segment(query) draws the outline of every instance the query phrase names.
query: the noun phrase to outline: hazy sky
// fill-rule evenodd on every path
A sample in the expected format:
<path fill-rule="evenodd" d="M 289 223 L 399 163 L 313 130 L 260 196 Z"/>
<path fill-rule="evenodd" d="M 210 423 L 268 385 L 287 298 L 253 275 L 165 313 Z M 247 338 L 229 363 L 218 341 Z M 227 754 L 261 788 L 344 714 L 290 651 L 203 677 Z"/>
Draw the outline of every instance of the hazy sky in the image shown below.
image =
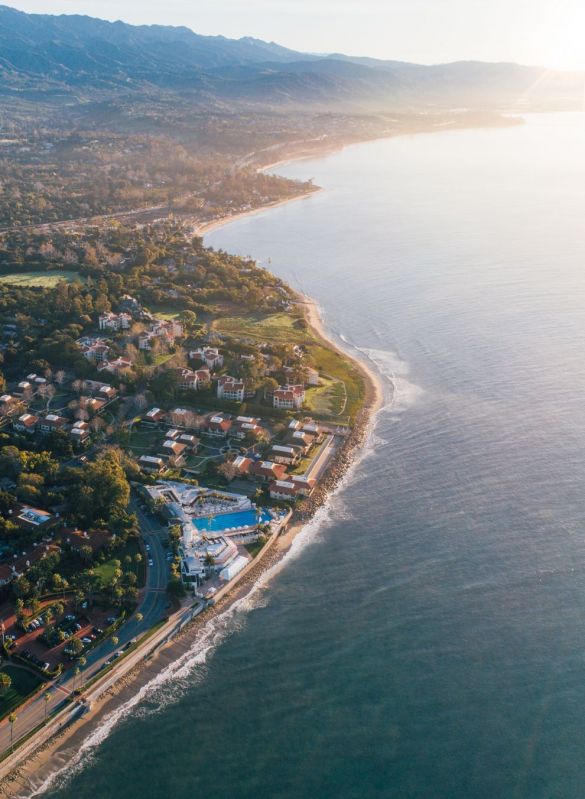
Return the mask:
<path fill-rule="evenodd" d="M 462 59 L 509 60 L 559 67 L 585 67 L 585 0 L 163 0 L 12 0 L 1 0 L 24 11 L 50 13 L 82 13 L 107 19 L 121 19 L 133 23 L 182 24 L 204 34 L 222 34 L 230 37 L 251 36 L 275 41 L 293 48 L 311 52 L 335 52 L 432 63 Z"/>

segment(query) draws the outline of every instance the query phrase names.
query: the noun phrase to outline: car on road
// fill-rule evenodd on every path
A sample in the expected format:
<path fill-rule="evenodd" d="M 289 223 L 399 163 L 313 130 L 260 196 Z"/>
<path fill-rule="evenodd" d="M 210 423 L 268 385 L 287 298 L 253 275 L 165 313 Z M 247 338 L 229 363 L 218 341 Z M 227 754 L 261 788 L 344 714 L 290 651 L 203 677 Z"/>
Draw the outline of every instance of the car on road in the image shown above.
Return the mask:
<path fill-rule="evenodd" d="M 149 567 L 153 567 L 154 564 L 152 558 L 149 558 L 148 561 L 148 565 Z"/>

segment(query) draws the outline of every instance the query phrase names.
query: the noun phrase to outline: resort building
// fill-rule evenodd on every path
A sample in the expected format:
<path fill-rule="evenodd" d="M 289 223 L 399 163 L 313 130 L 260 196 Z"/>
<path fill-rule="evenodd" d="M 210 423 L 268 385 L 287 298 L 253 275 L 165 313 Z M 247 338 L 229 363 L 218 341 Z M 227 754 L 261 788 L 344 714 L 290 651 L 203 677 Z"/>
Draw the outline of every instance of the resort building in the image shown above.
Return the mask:
<path fill-rule="evenodd" d="M 282 480 L 284 479 L 287 473 L 286 467 L 284 465 L 268 461 L 258 461 L 253 464 L 250 470 L 250 474 L 257 480 L 261 482 L 268 482 Z"/>
<path fill-rule="evenodd" d="M 289 410 L 297 410 L 301 408 L 305 400 L 305 387 L 299 384 L 297 385 L 290 385 L 282 386 L 278 389 L 274 391 L 273 398 L 273 405 L 275 408 Z"/>
<path fill-rule="evenodd" d="M 263 429 L 259 424 L 257 419 L 250 417 L 238 416 L 235 421 L 235 425 L 231 435 L 241 440 L 247 437 L 258 439 L 263 433 Z"/>
<path fill-rule="evenodd" d="M 143 424 L 148 426 L 155 427 L 166 420 L 166 412 L 161 409 L 157 407 L 154 407 L 148 411 L 143 418 Z"/>
<path fill-rule="evenodd" d="M 207 435 L 220 438 L 226 438 L 230 432 L 233 424 L 231 420 L 219 415 L 214 415 L 207 420 L 206 427 L 206 431 Z"/>
<path fill-rule="evenodd" d="M 121 374 L 132 369 L 133 365 L 131 360 L 120 357 L 112 361 L 105 360 L 98 365 L 98 371 L 107 371 L 114 374 Z"/>
<path fill-rule="evenodd" d="M 239 477 L 247 476 L 250 472 L 251 467 L 253 463 L 252 459 L 239 455 L 235 459 L 231 464 L 235 471 L 236 476 L 241 476 Z"/>
<path fill-rule="evenodd" d="M 79 446 L 85 443 L 89 439 L 90 435 L 90 427 L 88 423 L 84 421 L 76 421 L 73 425 L 70 431 L 70 435 L 74 442 Z"/>
<path fill-rule="evenodd" d="M 49 434 L 58 430 L 62 430 L 67 424 L 67 419 L 56 414 L 50 413 L 43 418 L 40 418 L 38 425 L 38 430 L 44 434 Z"/>
<path fill-rule="evenodd" d="M 0 396 L 0 416 L 13 416 L 25 409 L 25 406 L 20 398 L 7 394 Z"/>
<path fill-rule="evenodd" d="M 297 447 L 282 445 L 273 445 L 270 452 L 270 456 L 275 463 L 287 465 L 295 465 L 300 460 L 302 451 Z"/>
<path fill-rule="evenodd" d="M 177 387 L 182 390 L 188 390 L 197 391 L 207 386 L 211 380 L 211 376 L 208 370 L 204 369 L 195 371 L 185 368 L 179 368 L 174 371 L 177 377 Z"/>
<path fill-rule="evenodd" d="M 224 580 L 232 579 L 250 560 L 244 550 L 240 551 L 235 541 L 240 540 L 253 540 L 257 533 L 259 524 L 269 524 L 276 518 L 273 514 L 256 507 L 248 497 L 240 495 L 173 481 L 165 481 L 151 487 L 145 486 L 143 489 L 152 503 L 162 507 L 163 512 L 172 524 L 179 524 L 182 532 L 180 547 L 182 577 L 185 582 L 196 583 L 211 572 L 217 574 Z"/>
<path fill-rule="evenodd" d="M 224 357 L 218 352 L 220 351 L 216 348 L 207 347 L 209 348 L 202 348 L 190 352 L 189 355 L 190 359 L 199 361 L 205 364 L 209 370 L 217 370 L 224 366 Z"/>
<path fill-rule="evenodd" d="M 130 329 L 132 322 L 132 317 L 127 313 L 122 313 L 118 314 L 114 313 L 104 313 L 99 316 L 99 330 L 106 330 L 117 331 Z"/>
<path fill-rule="evenodd" d="M 244 382 L 233 377 L 225 375 L 219 378 L 217 385 L 217 395 L 218 399 L 239 402 L 243 402 L 246 395 L 246 387 Z"/>
<path fill-rule="evenodd" d="M 142 455 L 138 460 L 138 462 L 143 471 L 149 473 L 160 474 L 166 467 L 166 465 L 162 458 L 148 455 Z"/>
<path fill-rule="evenodd" d="M 162 445 L 162 452 L 160 453 L 160 457 L 171 465 L 176 467 L 184 464 L 184 453 L 186 449 L 186 445 L 168 438 Z"/>
<path fill-rule="evenodd" d="M 301 430 L 294 430 L 290 436 L 291 445 L 301 447 L 304 454 L 308 453 L 316 441 L 316 436 L 305 432 Z"/>
<path fill-rule="evenodd" d="M 317 482 L 313 479 L 301 478 L 293 478 L 289 480 L 278 480 L 271 484 L 270 489 L 270 497 L 276 500 L 293 501 L 301 497 L 307 497 L 311 495 Z"/>
<path fill-rule="evenodd" d="M 29 413 L 25 413 L 18 418 L 13 424 L 13 428 L 17 431 L 23 433 L 31 434 L 35 432 L 39 417 Z"/>

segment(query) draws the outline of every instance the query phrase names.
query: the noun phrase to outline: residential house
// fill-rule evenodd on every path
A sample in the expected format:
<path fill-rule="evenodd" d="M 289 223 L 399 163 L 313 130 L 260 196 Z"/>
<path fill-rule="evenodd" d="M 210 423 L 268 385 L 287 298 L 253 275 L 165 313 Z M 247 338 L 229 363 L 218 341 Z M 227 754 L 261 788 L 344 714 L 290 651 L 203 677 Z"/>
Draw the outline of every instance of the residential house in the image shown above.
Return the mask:
<path fill-rule="evenodd" d="M 250 472 L 253 463 L 252 459 L 239 455 L 235 459 L 231 464 L 234 468 L 236 472 L 236 476 L 242 477 L 247 476 Z"/>
<path fill-rule="evenodd" d="M 30 381 L 25 380 L 18 383 L 16 394 L 21 397 L 29 398 L 33 393 L 35 389 Z"/>
<path fill-rule="evenodd" d="M 102 411 L 106 404 L 106 400 L 101 398 L 93 397 L 86 397 L 82 396 L 79 400 L 79 405 L 81 409 L 86 410 L 89 414 L 96 415 Z"/>
<path fill-rule="evenodd" d="M 45 510 L 38 509 L 27 505 L 22 505 L 13 511 L 12 520 L 21 527 L 27 529 L 43 530 L 48 529 L 55 525 L 58 519 L 57 517 Z"/>
<path fill-rule="evenodd" d="M 133 363 L 128 359 L 120 357 L 112 361 L 105 360 L 98 365 L 98 371 L 106 371 L 115 374 L 122 374 L 132 369 Z"/>
<path fill-rule="evenodd" d="M 301 447 L 304 454 L 307 454 L 311 449 L 315 442 L 317 437 L 315 435 L 305 432 L 302 430 L 294 430 L 289 437 L 292 445 Z"/>
<path fill-rule="evenodd" d="M 207 347 L 209 348 L 202 348 L 190 352 L 189 356 L 191 359 L 200 361 L 206 365 L 208 369 L 212 371 L 221 368 L 224 363 L 224 358 L 217 348 Z"/>
<path fill-rule="evenodd" d="M 222 438 L 226 438 L 230 432 L 233 424 L 231 420 L 219 415 L 215 415 L 207 419 L 206 428 L 207 435 Z"/>
<path fill-rule="evenodd" d="M 194 454 L 197 450 L 199 443 L 199 439 L 193 435 L 185 434 L 181 434 L 178 439 L 179 443 L 184 444 L 186 448 L 190 453 Z"/>
<path fill-rule="evenodd" d="M 285 385 L 274 391 L 273 398 L 273 405 L 275 408 L 291 410 L 299 410 L 302 406 L 305 400 L 305 391 L 304 386 L 299 384 L 295 385 Z"/>
<path fill-rule="evenodd" d="M 165 462 L 162 458 L 148 455 L 143 455 L 139 457 L 138 462 L 143 471 L 149 473 L 160 474 L 165 470 L 166 466 Z"/>
<path fill-rule="evenodd" d="M 54 413 L 50 413 L 39 419 L 38 426 L 39 431 L 43 434 L 49 434 L 58 430 L 63 430 L 67 424 L 67 419 Z"/>
<path fill-rule="evenodd" d="M 99 381 L 87 379 L 83 381 L 83 391 L 88 394 L 99 397 L 108 401 L 110 401 L 115 398 L 117 394 L 117 390 L 109 384 Z"/>
<path fill-rule="evenodd" d="M 74 423 L 70 431 L 70 436 L 76 445 L 81 446 L 87 442 L 90 436 L 90 427 L 87 422 L 80 420 Z"/>
<path fill-rule="evenodd" d="M 239 402 L 243 402 L 246 395 L 246 387 L 244 382 L 233 377 L 225 375 L 219 378 L 217 384 L 217 395 L 218 399 Z"/>
<path fill-rule="evenodd" d="M 20 398 L 8 394 L 0 395 L 0 416 L 14 416 L 25 408 Z"/>
<path fill-rule="evenodd" d="M 23 433 L 32 434 L 36 431 L 36 427 L 39 420 L 39 417 L 33 414 L 25 413 L 13 422 L 13 428 L 17 431 Z"/>
<path fill-rule="evenodd" d="M 276 444 L 271 447 L 270 456 L 274 462 L 289 466 L 297 464 L 300 459 L 302 451 L 297 447 L 281 445 Z"/>
<path fill-rule="evenodd" d="M 162 452 L 160 453 L 160 457 L 168 462 L 172 466 L 177 467 L 184 464 L 184 453 L 186 449 L 186 445 L 177 441 L 170 439 L 166 439 L 162 446 Z"/>
<path fill-rule="evenodd" d="M 272 483 L 270 487 L 270 498 L 277 500 L 294 501 L 300 497 L 305 497 L 310 496 L 316 484 L 315 479 L 299 478 L 293 478 L 289 480 L 279 480 Z"/>
<path fill-rule="evenodd" d="M 177 376 L 177 385 L 180 390 L 191 390 L 196 391 L 200 390 L 209 384 L 211 376 L 208 370 L 204 369 L 195 371 L 185 368 L 178 368 L 175 372 Z"/>
<path fill-rule="evenodd" d="M 130 314 L 122 312 L 118 314 L 109 312 L 110 313 L 104 313 L 99 316 L 99 330 L 106 330 L 117 331 L 130 329 L 132 322 L 132 318 Z"/>
<path fill-rule="evenodd" d="M 248 436 L 257 440 L 263 433 L 263 428 L 258 424 L 258 420 L 250 417 L 238 416 L 235 421 L 235 428 L 232 434 L 235 437 L 242 440 Z"/>
<path fill-rule="evenodd" d="M 91 362 L 97 364 L 102 363 L 107 360 L 111 348 L 106 344 L 104 339 L 93 337 L 83 337 L 77 341 L 77 344 L 85 358 Z"/>
<path fill-rule="evenodd" d="M 276 463 L 269 461 L 258 461 L 253 464 L 250 469 L 250 474 L 257 480 L 261 482 L 267 482 L 283 480 L 287 473 L 286 467 L 282 464 Z"/>
<path fill-rule="evenodd" d="M 161 423 L 165 421 L 166 417 L 166 412 L 161 409 L 157 407 L 153 407 L 143 417 L 142 421 L 145 426 L 156 427 Z"/>

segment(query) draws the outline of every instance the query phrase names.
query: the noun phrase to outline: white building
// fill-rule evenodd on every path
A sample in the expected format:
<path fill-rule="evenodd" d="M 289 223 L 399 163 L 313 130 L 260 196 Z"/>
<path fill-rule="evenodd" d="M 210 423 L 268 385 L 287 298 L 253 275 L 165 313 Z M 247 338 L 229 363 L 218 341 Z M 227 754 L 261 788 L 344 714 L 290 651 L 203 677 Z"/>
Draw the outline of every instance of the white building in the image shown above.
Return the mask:
<path fill-rule="evenodd" d="M 246 389 L 244 381 L 238 380 L 233 377 L 225 375 L 219 378 L 217 385 L 217 395 L 218 399 L 239 402 L 243 402 L 246 394 Z"/>

